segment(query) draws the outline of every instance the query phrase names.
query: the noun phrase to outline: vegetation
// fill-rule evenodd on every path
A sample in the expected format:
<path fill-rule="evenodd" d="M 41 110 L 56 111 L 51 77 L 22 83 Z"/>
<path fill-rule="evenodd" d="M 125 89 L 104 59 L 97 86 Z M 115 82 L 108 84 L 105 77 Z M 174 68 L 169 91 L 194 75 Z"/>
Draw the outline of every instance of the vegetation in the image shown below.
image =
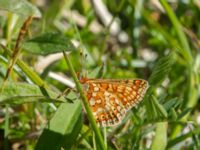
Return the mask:
<path fill-rule="evenodd" d="M 132 1 L 86 0 L 68 1 L 62 0 L 58 1 L 54 0 L 31 1 L 21 0 L 0 0 L 0 149 L 36 149 L 41 150 L 46 149 L 50 150 L 67 149 L 125 149 L 149 149 L 153 150 L 176 149 L 200 149 L 200 114 L 199 110 L 200 86 L 200 21 L 200 5 L 199 1 L 169 1 L 164 0 L 154 1 Z M 77 76 L 79 74 L 88 78 L 128 79 L 141 78 L 147 80 L 150 86 L 142 102 L 130 110 L 118 126 L 102 128 L 97 127 L 81 85 Z"/>

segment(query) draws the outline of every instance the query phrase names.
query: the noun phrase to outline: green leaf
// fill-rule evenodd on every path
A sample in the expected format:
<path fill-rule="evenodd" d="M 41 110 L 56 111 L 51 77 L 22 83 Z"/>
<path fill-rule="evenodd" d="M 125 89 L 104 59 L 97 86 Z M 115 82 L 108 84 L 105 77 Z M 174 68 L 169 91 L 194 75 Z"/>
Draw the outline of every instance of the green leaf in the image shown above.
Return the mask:
<path fill-rule="evenodd" d="M 172 57 L 173 55 L 171 54 L 169 55 L 168 55 L 160 59 L 154 68 L 152 73 L 149 79 L 149 81 L 150 85 L 154 85 L 155 86 L 162 82 L 169 73 L 171 69 L 172 65 L 174 61 L 173 57 Z"/>
<path fill-rule="evenodd" d="M 65 98 L 61 98 L 57 99 L 58 94 L 50 90 L 43 89 L 36 85 L 33 85 L 25 83 L 7 83 L 4 88 L 0 96 L 0 105 L 5 104 L 23 104 L 23 103 L 39 101 L 46 102 L 65 102 L 67 101 L 63 99 Z M 1 86 L 1 82 L 0 84 Z M 1 87 L 0 89 L 1 91 Z"/>
<path fill-rule="evenodd" d="M 70 39 L 63 35 L 59 33 L 46 33 L 31 39 L 30 39 L 24 43 L 23 42 L 22 48 L 27 51 L 35 54 L 42 55 L 46 55 L 48 54 L 60 52 L 67 51 L 75 50 L 75 48 L 72 44 L 70 40 Z"/>
<path fill-rule="evenodd" d="M 73 103 L 69 103 L 61 104 L 53 117 L 50 121 L 40 137 L 36 146 L 36 150 L 42 150 L 46 149 L 51 150 L 60 150 L 62 146 L 65 150 L 70 149 L 75 142 L 77 137 L 80 132 L 82 124 L 82 118 L 81 120 L 82 114 L 81 116 L 82 108 L 81 101 L 77 100 Z"/>
<path fill-rule="evenodd" d="M 174 108 L 171 108 L 169 113 L 169 117 L 170 116 L 172 121 L 177 121 L 177 116 L 178 116 Z"/>
<path fill-rule="evenodd" d="M 175 108 L 180 105 L 182 101 L 176 97 L 177 98 L 173 98 L 169 100 L 163 105 L 166 111 L 170 110 L 171 108 Z"/>
<path fill-rule="evenodd" d="M 163 122 L 161 123 L 157 123 L 156 132 L 155 136 L 152 142 L 151 149 L 152 150 L 165 150 L 167 145 L 167 128 L 168 124 L 167 122 Z"/>
<path fill-rule="evenodd" d="M 192 108 L 185 108 L 178 116 L 178 120 L 182 119 L 183 118 L 189 114 L 192 110 Z"/>
<path fill-rule="evenodd" d="M 152 98 L 152 96 L 150 95 L 145 96 L 148 97 L 145 99 L 149 99 L 145 101 L 146 105 L 145 104 L 147 113 L 147 119 L 150 120 L 155 120 L 153 119 L 158 118 L 158 113 L 156 107 L 156 105 L 155 105 L 153 100 L 151 100 Z"/>
<path fill-rule="evenodd" d="M 158 101 L 152 94 L 151 96 L 151 100 L 153 104 L 156 109 L 156 111 L 158 115 L 156 116 L 160 116 L 166 118 L 167 118 L 168 115 L 165 109 Z"/>
<path fill-rule="evenodd" d="M 32 16 L 40 18 L 41 16 L 41 14 L 38 8 L 33 5 L 27 1 L 25 0 L 0 0 L 0 10 L 6 10 L 20 15 L 28 17 L 26 16 Z"/>

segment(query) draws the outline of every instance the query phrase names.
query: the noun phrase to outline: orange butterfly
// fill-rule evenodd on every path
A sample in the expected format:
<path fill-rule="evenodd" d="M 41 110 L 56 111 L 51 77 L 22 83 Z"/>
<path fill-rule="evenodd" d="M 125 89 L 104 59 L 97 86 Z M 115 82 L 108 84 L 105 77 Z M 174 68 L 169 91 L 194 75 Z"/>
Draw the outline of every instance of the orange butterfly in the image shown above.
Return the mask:
<path fill-rule="evenodd" d="M 140 102 L 143 98 L 145 94 L 148 87 L 148 83 L 146 80 L 140 79 L 129 80 L 107 79 L 91 79 L 83 78 L 79 80 L 83 85 L 84 90 L 85 92 L 94 116 L 98 125 L 103 127 L 108 126 L 112 126 L 116 125 L 120 123 L 124 117 L 127 111 Z"/>

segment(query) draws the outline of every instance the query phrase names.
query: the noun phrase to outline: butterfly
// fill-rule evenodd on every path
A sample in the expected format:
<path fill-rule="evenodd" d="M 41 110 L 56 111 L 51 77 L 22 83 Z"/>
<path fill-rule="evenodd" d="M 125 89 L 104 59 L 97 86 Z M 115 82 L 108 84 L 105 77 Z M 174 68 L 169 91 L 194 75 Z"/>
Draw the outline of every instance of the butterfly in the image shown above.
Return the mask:
<path fill-rule="evenodd" d="M 86 95 L 90 106 L 94 116 L 96 120 L 97 125 L 101 127 L 112 126 L 119 125 L 125 116 L 127 111 L 138 104 L 143 98 L 145 94 L 148 87 L 148 83 L 146 80 L 140 79 L 132 79 L 134 80 L 129 79 L 125 80 L 115 79 L 93 79 L 83 78 L 79 80 L 81 81 L 80 82 L 83 86 L 84 91 Z"/>

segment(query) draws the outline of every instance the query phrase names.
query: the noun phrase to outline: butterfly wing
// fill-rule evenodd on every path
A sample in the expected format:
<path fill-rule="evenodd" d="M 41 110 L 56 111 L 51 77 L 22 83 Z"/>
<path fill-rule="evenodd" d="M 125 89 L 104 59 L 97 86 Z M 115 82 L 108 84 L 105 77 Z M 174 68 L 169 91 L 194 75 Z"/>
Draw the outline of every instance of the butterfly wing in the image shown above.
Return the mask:
<path fill-rule="evenodd" d="M 94 83 L 89 83 L 88 85 L 88 89 L 86 92 L 90 107 L 91 107 L 92 111 L 98 125 L 101 126 L 112 126 L 117 124 L 120 123 L 122 119 L 123 119 L 126 112 L 125 108 L 124 107 L 121 103 L 117 96 L 104 89 L 101 85 L 102 84 Z"/>
<path fill-rule="evenodd" d="M 107 80 L 97 79 L 95 80 L 89 80 L 83 85 L 86 85 L 85 89 L 90 106 L 92 109 L 93 114 L 95 117 L 96 121 L 99 126 L 113 126 L 119 124 L 125 116 L 126 112 L 142 100 L 143 97 L 148 86 L 148 85 L 147 81 L 139 79 L 133 80 Z"/>

